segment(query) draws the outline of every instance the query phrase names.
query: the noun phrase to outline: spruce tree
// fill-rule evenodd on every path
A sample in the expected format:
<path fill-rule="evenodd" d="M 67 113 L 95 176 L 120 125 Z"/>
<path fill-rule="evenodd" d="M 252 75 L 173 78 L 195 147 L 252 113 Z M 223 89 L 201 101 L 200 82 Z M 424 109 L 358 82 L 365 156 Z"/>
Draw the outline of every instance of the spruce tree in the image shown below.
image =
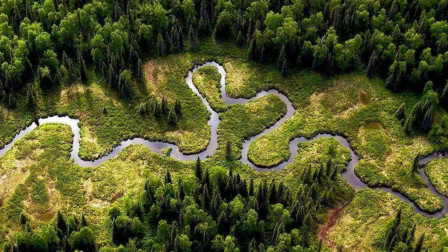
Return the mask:
<path fill-rule="evenodd" d="M 266 58 L 265 53 L 265 47 L 263 43 L 260 53 L 259 61 L 262 63 L 265 63 L 266 59 L 265 56 Z"/>
<path fill-rule="evenodd" d="M 187 40 L 188 38 L 189 48 L 187 48 L 191 50 L 194 49 L 196 47 L 195 34 L 193 27 L 190 25 L 188 33 L 188 36 Z"/>
<path fill-rule="evenodd" d="M 210 185 L 210 177 L 208 168 L 207 168 L 204 174 L 202 179 L 202 183 L 203 185 L 207 184 Z"/>
<path fill-rule="evenodd" d="M 168 121 L 170 125 L 175 126 L 177 123 L 177 118 L 176 113 L 172 110 L 171 109 L 168 115 Z"/>
<path fill-rule="evenodd" d="M 61 230 L 62 233 L 65 234 L 67 233 L 67 225 L 63 216 L 60 212 L 59 210 L 57 213 L 57 226 L 59 230 Z"/>
<path fill-rule="evenodd" d="M 176 99 L 174 108 L 175 112 L 177 115 L 181 115 L 182 111 L 181 113 L 182 110 L 180 101 Z"/>
<path fill-rule="evenodd" d="M 445 86 L 442 91 L 439 97 L 439 102 L 442 107 L 446 110 L 448 110 L 448 81 L 447 79 Z"/>
<path fill-rule="evenodd" d="M 426 112 L 424 116 L 422 126 L 422 130 L 425 132 L 429 132 L 432 126 L 433 120 L 434 111 L 433 110 L 433 105 L 431 105 L 429 109 Z"/>
<path fill-rule="evenodd" d="M 368 78 L 372 78 L 375 72 L 375 59 L 376 55 L 375 57 L 376 52 L 374 51 L 373 51 L 370 57 L 367 68 L 367 72 L 366 74 Z"/>
<path fill-rule="evenodd" d="M 167 115 L 169 111 L 168 108 L 168 103 L 166 98 L 164 96 L 162 99 L 161 110 L 162 114 Z"/>
<path fill-rule="evenodd" d="M 167 168 L 165 176 L 165 185 L 167 184 L 171 184 L 172 182 L 172 180 L 171 175 L 169 170 Z"/>
<path fill-rule="evenodd" d="M 281 49 L 280 53 L 277 60 L 277 65 L 276 65 L 278 69 L 283 71 L 283 66 L 285 65 L 286 59 L 285 45 L 283 45 Z"/>
<path fill-rule="evenodd" d="M 402 123 L 404 122 L 405 118 L 405 103 L 404 103 L 397 109 L 396 114 L 396 116 L 398 120 Z"/>
<path fill-rule="evenodd" d="M 249 186 L 249 196 L 254 196 L 254 180 L 255 179 L 251 178 Z"/>
<path fill-rule="evenodd" d="M 283 61 L 282 67 L 281 69 L 281 73 L 284 78 L 287 74 L 287 64 L 286 57 Z"/>
<path fill-rule="evenodd" d="M 166 52 L 166 49 L 165 42 L 161 34 L 159 32 L 157 40 L 157 56 L 164 56 Z"/>
<path fill-rule="evenodd" d="M 195 168 L 195 175 L 197 179 L 201 180 L 202 178 L 202 174 L 201 159 L 198 157 L 196 161 Z"/>
<path fill-rule="evenodd" d="M 87 81 L 87 75 L 86 64 L 82 55 L 82 53 L 79 53 L 79 62 L 78 62 L 80 69 L 80 74 L 81 80 L 83 83 Z"/>
<path fill-rule="evenodd" d="M 414 251 L 414 252 L 418 252 L 422 251 L 424 241 L 425 237 L 425 233 L 423 233 L 420 237 L 415 246 Z"/>
<path fill-rule="evenodd" d="M 225 152 L 226 158 L 228 161 L 232 159 L 232 154 L 231 143 L 232 142 L 228 141 L 227 140 Z"/>
<path fill-rule="evenodd" d="M 32 84 L 29 84 L 27 90 L 26 96 L 27 106 L 30 108 L 34 108 L 35 104 L 35 100 L 34 95 L 33 88 Z"/>
<path fill-rule="evenodd" d="M 277 203 L 277 193 L 275 181 L 273 178 L 270 186 L 269 195 L 269 204 L 273 204 Z"/>
<path fill-rule="evenodd" d="M 238 47 L 242 47 L 244 44 L 244 40 L 241 30 L 238 32 L 237 39 L 237 41 L 236 42 Z"/>
<path fill-rule="evenodd" d="M 254 38 L 251 40 L 249 48 L 249 55 L 248 53 L 249 60 L 257 60 L 256 45 L 256 40 L 254 35 Z"/>

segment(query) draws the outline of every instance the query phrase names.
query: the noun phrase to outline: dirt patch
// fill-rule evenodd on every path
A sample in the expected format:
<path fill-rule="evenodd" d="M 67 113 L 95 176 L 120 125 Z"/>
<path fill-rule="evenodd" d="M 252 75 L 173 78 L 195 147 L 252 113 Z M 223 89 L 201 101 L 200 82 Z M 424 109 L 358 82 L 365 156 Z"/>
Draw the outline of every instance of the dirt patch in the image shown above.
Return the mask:
<path fill-rule="evenodd" d="M 359 99 L 362 104 L 364 105 L 368 105 L 370 103 L 370 99 L 368 93 L 364 90 L 362 90 L 359 95 Z"/>
<path fill-rule="evenodd" d="M 348 205 L 343 205 L 336 208 L 330 209 L 328 213 L 327 214 L 327 222 L 322 225 L 319 229 L 317 234 L 318 238 L 318 239 L 322 240 L 327 247 L 333 250 L 337 250 L 337 245 L 332 243 L 329 238 L 328 235 L 329 232 L 336 223 L 341 213 L 345 208 Z"/>

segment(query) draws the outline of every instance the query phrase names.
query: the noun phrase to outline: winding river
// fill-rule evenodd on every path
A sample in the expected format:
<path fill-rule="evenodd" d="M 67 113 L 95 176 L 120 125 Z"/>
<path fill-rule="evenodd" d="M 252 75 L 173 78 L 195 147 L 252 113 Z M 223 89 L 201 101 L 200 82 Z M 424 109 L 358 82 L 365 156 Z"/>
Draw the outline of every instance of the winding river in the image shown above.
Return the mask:
<path fill-rule="evenodd" d="M 291 102 L 287 97 L 276 90 L 262 91 L 258 93 L 255 97 L 249 99 L 228 97 L 226 91 L 226 71 L 222 66 L 215 62 L 208 62 L 202 65 L 196 66 L 186 75 L 185 79 L 188 86 L 201 100 L 211 114 L 208 124 L 211 129 L 211 136 L 210 141 L 205 150 L 196 154 L 186 155 L 179 151 L 178 146 L 170 143 L 155 141 L 151 141 L 141 138 L 134 138 L 123 141 L 108 154 L 102 157 L 92 161 L 87 161 L 79 158 L 80 138 L 80 129 L 78 125 L 79 120 L 71 118 L 67 116 L 55 116 L 39 119 L 18 133 L 9 144 L 5 145 L 0 151 L 1 158 L 7 151 L 11 149 L 16 141 L 42 124 L 51 123 L 58 123 L 69 125 L 73 133 L 73 147 L 71 153 L 71 157 L 78 166 L 85 167 L 94 167 L 102 164 L 106 161 L 117 156 L 122 150 L 131 145 L 136 144 L 143 145 L 155 152 L 161 154 L 163 150 L 169 147 L 172 148 L 170 156 L 175 159 L 180 160 L 194 160 L 198 158 L 204 159 L 210 157 L 216 152 L 218 145 L 218 136 L 217 132 L 220 121 L 219 114 L 212 109 L 206 98 L 201 95 L 199 91 L 193 83 L 193 75 L 196 70 L 206 66 L 211 66 L 216 67 L 221 76 L 221 97 L 227 105 L 236 104 L 243 104 L 270 94 L 278 95 L 287 106 L 287 111 L 285 115 L 273 125 L 260 133 L 243 142 L 242 149 L 242 156 L 241 161 L 254 169 L 261 171 L 275 170 L 279 171 L 292 162 L 294 158 L 298 153 L 298 143 L 313 141 L 320 138 L 329 137 L 336 139 L 339 143 L 345 146 L 350 152 L 350 159 L 346 171 L 342 173 L 342 177 L 351 185 L 356 189 L 361 189 L 369 186 L 361 181 L 354 171 L 354 168 L 358 162 L 358 157 L 346 139 L 339 135 L 323 134 L 319 134 L 312 138 L 308 139 L 301 137 L 292 139 L 289 144 L 290 154 L 289 160 L 271 168 L 256 167 L 248 158 L 248 152 L 250 144 L 256 139 L 269 133 L 282 124 L 294 114 L 295 110 Z M 436 195 L 442 199 L 444 204 L 443 210 L 435 213 L 428 213 L 421 210 L 410 200 L 400 193 L 384 187 L 376 187 L 375 189 L 386 191 L 400 198 L 413 206 L 415 212 L 427 217 L 443 218 L 448 211 L 448 198 L 440 194 L 430 182 L 423 169 L 420 169 L 420 174 L 432 194 Z M 442 153 L 437 152 L 418 160 L 421 168 L 433 159 L 447 156 L 447 153 Z"/>

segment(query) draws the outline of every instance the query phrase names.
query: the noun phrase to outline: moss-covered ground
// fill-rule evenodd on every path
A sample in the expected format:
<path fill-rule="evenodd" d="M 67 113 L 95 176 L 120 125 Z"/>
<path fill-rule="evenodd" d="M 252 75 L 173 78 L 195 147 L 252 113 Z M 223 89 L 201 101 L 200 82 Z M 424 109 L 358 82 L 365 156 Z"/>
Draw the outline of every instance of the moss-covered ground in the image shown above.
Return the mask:
<path fill-rule="evenodd" d="M 425 172 L 428 176 L 431 182 L 436 188 L 438 192 L 446 196 L 448 196 L 448 159 L 446 158 L 439 158 L 441 159 L 437 159 L 433 160 L 425 166 Z"/>
<path fill-rule="evenodd" d="M 135 83 L 133 99 L 122 98 L 109 88 L 105 82 L 92 74 L 88 84 L 76 84 L 51 91 L 42 91 L 38 98 L 38 107 L 34 110 L 28 109 L 25 104 L 19 104 L 15 111 L 0 107 L 0 146 L 8 143 L 17 131 L 39 117 L 55 114 L 65 114 L 80 119 L 81 135 L 81 157 L 91 159 L 103 155 L 124 139 L 137 136 L 176 143 L 186 153 L 199 152 L 207 146 L 211 134 L 207 122 L 209 115 L 199 98 L 186 86 L 184 77 L 188 70 L 198 63 L 215 60 L 227 69 L 228 95 L 235 97 L 251 97 L 262 90 L 276 88 L 290 99 L 296 110 L 295 115 L 269 134 L 253 142 L 249 150 L 250 157 L 256 164 L 275 165 L 289 158 L 288 145 L 290 139 L 300 136 L 311 137 L 320 132 L 334 132 L 346 136 L 353 148 L 360 156 L 360 161 L 355 170 L 362 180 L 372 185 L 392 187 L 406 195 L 423 209 L 434 211 L 442 207 L 442 202 L 428 190 L 420 177 L 411 172 L 412 161 L 417 154 L 429 153 L 439 148 L 424 137 L 406 135 L 395 115 L 396 109 L 404 102 L 409 110 L 419 97 L 410 93 L 394 94 L 384 88 L 384 82 L 378 79 L 369 80 L 359 73 L 347 74 L 331 78 L 305 70 L 283 78 L 274 66 L 248 62 L 245 51 L 228 44 L 206 42 L 196 51 L 150 60 L 144 65 L 145 83 Z M 21 228 L 18 217 L 22 211 L 31 217 L 31 225 L 37 228 L 52 219 L 58 209 L 67 214 L 84 213 L 94 227 L 99 245 L 111 244 L 110 223 L 107 219 L 107 210 L 113 204 L 125 204 L 129 197 L 140 193 L 144 181 L 152 176 L 162 176 L 168 168 L 175 178 L 193 173 L 193 162 L 180 162 L 165 156 L 155 154 L 141 146 L 129 146 L 117 157 L 96 168 L 80 168 L 69 159 L 72 137 L 70 129 L 63 125 L 42 125 L 17 143 L 0 161 L 0 244 Z M 277 96 L 269 95 L 243 105 L 232 105 L 225 112 L 225 105 L 219 99 L 219 77 L 215 69 L 203 68 L 195 74 L 194 80 L 215 109 L 220 111 L 219 144 L 218 153 L 203 163 L 211 169 L 232 168 L 244 178 L 262 179 L 276 177 L 293 186 L 298 185 L 304 168 L 319 165 L 330 157 L 343 169 L 349 160 L 349 151 L 332 139 L 326 138 L 299 145 L 299 155 L 281 172 L 258 172 L 239 162 L 242 141 L 272 125 L 286 113 L 286 106 Z M 427 232 L 432 248 L 438 246 L 437 240 L 447 234 L 441 226 L 446 225 L 446 220 L 427 220 L 419 215 L 413 215 L 412 208 L 387 193 L 367 189 L 356 193 L 355 198 L 344 211 L 329 235 L 331 242 L 348 248 L 361 249 L 375 245 L 382 236 L 383 225 L 400 205 L 405 207 L 406 214 L 420 223 L 417 233 Z M 161 101 L 164 96 L 172 107 L 176 98 L 182 103 L 182 114 L 176 126 L 172 126 L 164 119 L 158 120 L 150 114 L 141 116 L 137 110 L 141 102 Z M 340 187 L 341 204 L 346 204 L 354 195 L 353 189 L 341 179 Z M 233 160 L 225 160 L 224 151 L 227 141 L 231 142 Z M 327 220 L 324 210 L 320 219 L 322 223 Z M 107 113 L 103 113 L 103 107 L 107 107 Z"/>

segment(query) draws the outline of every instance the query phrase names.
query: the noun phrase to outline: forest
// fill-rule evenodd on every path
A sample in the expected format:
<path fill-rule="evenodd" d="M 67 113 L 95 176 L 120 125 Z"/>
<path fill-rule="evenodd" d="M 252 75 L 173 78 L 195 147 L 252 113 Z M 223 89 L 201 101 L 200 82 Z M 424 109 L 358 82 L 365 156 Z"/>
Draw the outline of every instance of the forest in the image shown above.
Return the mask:
<path fill-rule="evenodd" d="M 448 113 L 448 0 L 83 0 L 0 0 L 0 244 L 5 252 L 48 251 L 130 251 L 247 251 L 252 252 L 303 251 L 448 251 L 448 220 L 445 216 L 448 202 Z M 52 116 L 77 120 L 75 125 L 55 122 L 41 123 Z"/>

